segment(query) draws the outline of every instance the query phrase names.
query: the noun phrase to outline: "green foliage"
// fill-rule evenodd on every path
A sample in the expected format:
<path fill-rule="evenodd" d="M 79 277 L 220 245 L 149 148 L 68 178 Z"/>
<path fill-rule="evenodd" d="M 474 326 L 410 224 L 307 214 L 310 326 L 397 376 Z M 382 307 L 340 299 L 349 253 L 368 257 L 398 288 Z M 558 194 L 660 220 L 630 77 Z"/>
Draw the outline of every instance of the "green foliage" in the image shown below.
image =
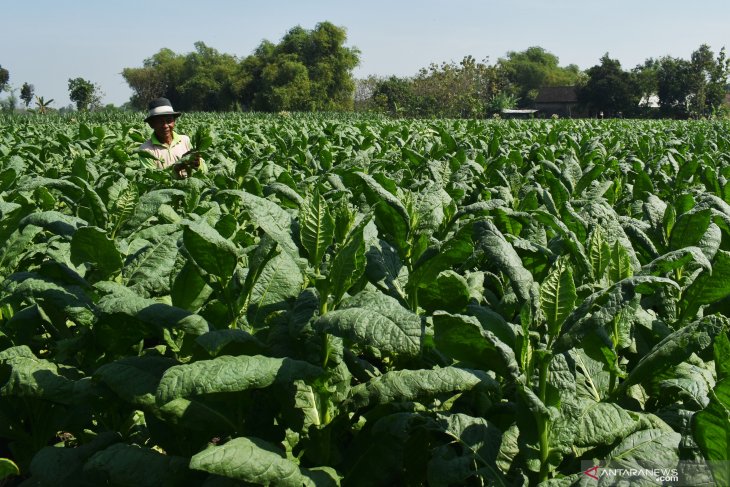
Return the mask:
<path fill-rule="evenodd" d="M 209 172 L 181 180 L 145 166 L 136 151 L 142 137 L 136 114 L 79 113 L 72 119 L 52 114 L 19 124 L 20 117 L 0 116 L 0 439 L 3 447 L 0 475 L 31 485 L 471 485 L 560 484 L 579 481 L 587 463 L 619 468 L 680 469 L 684 484 L 726 485 L 727 473 L 730 267 L 730 192 L 727 188 L 727 121 L 568 121 L 393 120 L 304 115 L 191 114 L 179 120 L 209 164 Z"/>
<path fill-rule="evenodd" d="M 20 94 L 20 98 L 24 101 L 26 108 L 28 107 L 34 96 L 34 85 L 24 82 L 21 88 Z"/>
<path fill-rule="evenodd" d="M 81 78 L 77 78 L 73 79 L 69 79 L 68 82 L 69 98 L 75 103 L 79 111 L 84 111 L 96 109 L 101 106 L 101 99 L 103 95 L 99 86 L 88 80 Z"/>
<path fill-rule="evenodd" d="M 633 115 L 638 108 L 641 94 L 631 73 L 623 71 L 619 61 L 610 58 L 607 52 L 601 59 L 601 64 L 589 68 L 586 72 L 588 79 L 578 92 L 579 101 L 587 105 L 592 113 L 604 112 L 604 116 L 613 117 L 620 114 Z"/>
<path fill-rule="evenodd" d="M 560 67 L 558 57 L 539 46 L 528 47 L 525 51 L 509 51 L 505 58 L 498 59 L 498 66 L 511 85 L 512 94 L 520 100 L 521 106 L 531 107 L 539 89 L 544 86 L 572 86 L 580 83 L 583 77 L 577 66 L 571 65 L 564 67 Z"/>
<path fill-rule="evenodd" d="M 484 118 L 488 110 L 494 108 L 494 98 L 506 85 L 496 67 L 488 65 L 484 62 L 477 62 L 472 56 L 467 56 L 459 63 L 432 64 L 427 68 L 421 69 L 414 77 L 407 79 L 392 77 L 377 81 L 371 96 L 375 110 L 382 111 L 395 116 L 422 117 L 475 118 Z"/>
<path fill-rule="evenodd" d="M 6 88 L 8 84 L 10 78 L 9 71 L 0 65 L 0 92 L 4 91 Z"/>
<path fill-rule="evenodd" d="M 150 99 L 161 96 L 167 97 L 177 109 L 188 111 L 229 111 L 243 108 L 269 112 L 327 110 L 351 110 L 354 85 L 351 72 L 359 62 L 359 50 L 345 46 L 346 38 L 345 30 L 328 22 L 321 22 L 310 31 L 298 26 L 287 32 L 278 45 L 264 40 L 254 53 L 242 59 L 218 51 L 201 42 L 195 42 L 195 51 L 187 54 L 177 54 L 168 49 L 163 49 L 143 62 L 143 67 L 123 69 L 122 75 L 134 92 L 131 102 L 137 108 L 144 109 Z"/>

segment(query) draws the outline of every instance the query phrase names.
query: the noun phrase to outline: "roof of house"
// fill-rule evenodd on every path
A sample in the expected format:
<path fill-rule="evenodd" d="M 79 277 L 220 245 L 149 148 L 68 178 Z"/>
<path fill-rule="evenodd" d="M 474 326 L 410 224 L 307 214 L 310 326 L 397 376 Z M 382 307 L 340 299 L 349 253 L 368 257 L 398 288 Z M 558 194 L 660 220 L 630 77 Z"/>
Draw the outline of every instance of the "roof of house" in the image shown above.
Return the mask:
<path fill-rule="evenodd" d="M 577 97 L 576 86 L 551 86 L 549 87 L 541 87 L 535 100 L 535 103 L 575 103 L 578 101 Z"/>
<path fill-rule="evenodd" d="M 527 114 L 527 115 L 536 113 L 539 110 L 533 109 L 503 109 L 502 108 L 501 113 L 506 114 Z"/>

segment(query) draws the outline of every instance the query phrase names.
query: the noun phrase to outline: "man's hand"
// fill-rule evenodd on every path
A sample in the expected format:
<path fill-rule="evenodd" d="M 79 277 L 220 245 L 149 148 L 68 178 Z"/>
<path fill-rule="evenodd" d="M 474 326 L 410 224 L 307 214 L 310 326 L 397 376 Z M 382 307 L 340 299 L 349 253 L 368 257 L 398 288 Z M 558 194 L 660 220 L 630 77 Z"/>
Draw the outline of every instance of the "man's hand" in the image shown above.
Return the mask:
<path fill-rule="evenodd" d="M 182 156 L 188 166 L 193 169 L 198 169 L 200 165 L 201 157 L 200 153 L 192 150 L 187 152 Z"/>
<path fill-rule="evenodd" d="M 175 175 L 176 179 L 184 179 L 188 177 L 189 176 L 187 168 L 187 165 L 184 163 L 177 163 L 172 166 L 173 174 Z"/>

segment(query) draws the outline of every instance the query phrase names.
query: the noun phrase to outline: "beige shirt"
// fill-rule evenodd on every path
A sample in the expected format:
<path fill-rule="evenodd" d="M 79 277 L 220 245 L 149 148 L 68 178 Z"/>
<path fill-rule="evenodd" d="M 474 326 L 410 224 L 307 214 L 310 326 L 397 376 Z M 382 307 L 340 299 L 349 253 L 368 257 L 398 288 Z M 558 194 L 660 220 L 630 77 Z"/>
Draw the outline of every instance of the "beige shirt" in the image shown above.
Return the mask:
<path fill-rule="evenodd" d="M 138 148 L 155 156 L 156 162 L 156 168 L 161 169 L 168 168 L 180 160 L 184 154 L 191 150 L 192 146 L 188 135 L 180 135 L 173 132 L 173 139 L 170 145 L 161 143 L 154 134 Z"/>

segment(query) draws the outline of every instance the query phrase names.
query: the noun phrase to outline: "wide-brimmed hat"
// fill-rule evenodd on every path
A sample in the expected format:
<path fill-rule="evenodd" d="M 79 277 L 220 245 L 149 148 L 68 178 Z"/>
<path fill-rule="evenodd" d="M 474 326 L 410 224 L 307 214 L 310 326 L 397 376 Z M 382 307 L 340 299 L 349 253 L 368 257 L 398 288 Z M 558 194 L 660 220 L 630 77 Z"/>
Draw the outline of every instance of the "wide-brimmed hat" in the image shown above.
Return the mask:
<path fill-rule="evenodd" d="M 180 116 L 182 112 L 176 112 L 173 108 L 170 101 L 166 98 L 159 97 L 149 102 L 148 107 L 148 114 L 144 121 L 147 122 L 154 117 L 158 116 L 171 115 L 176 118 Z"/>

